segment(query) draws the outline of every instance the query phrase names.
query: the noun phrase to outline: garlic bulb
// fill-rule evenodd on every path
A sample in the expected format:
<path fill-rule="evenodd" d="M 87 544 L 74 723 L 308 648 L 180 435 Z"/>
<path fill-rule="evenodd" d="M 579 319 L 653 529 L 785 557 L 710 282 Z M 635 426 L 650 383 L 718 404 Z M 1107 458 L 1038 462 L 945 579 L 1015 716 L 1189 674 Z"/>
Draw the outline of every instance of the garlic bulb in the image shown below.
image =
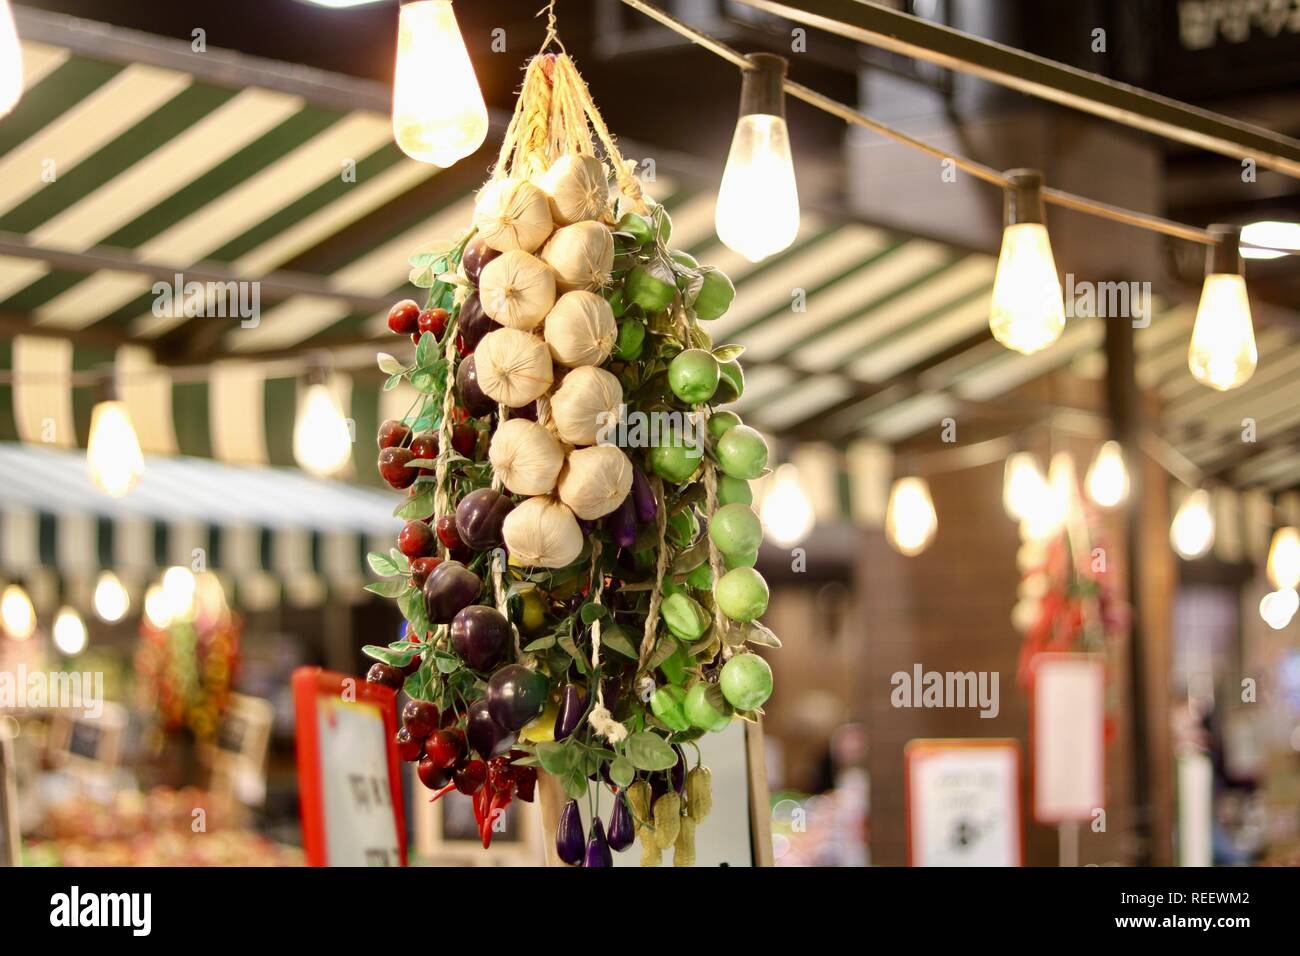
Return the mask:
<path fill-rule="evenodd" d="M 589 291 L 573 291 L 561 295 L 545 319 L 544 336 L 555 363 L 570 367 L 600 365 L 610 356 L 617 338 L 617 328 L 611 307 L 602 296 Z"/>
<path fill-rule="evenodd" d="M 562 291 L 599 288 L 608 282 L 613 265 L 614 247 L 612 232 L 601 222 L 583 221 L 557 229 L 540 252 L 542 260 L 555 271 L 557 287 Z"/>
<path fill-rule="evenodd" d="M 538 496 L 526 499 L 512 510 L 506 517 L 502 527 L 503 540 L 511 559 L 521 565 L 554 568 L 565 567 L 577 559 L 583 548 L 583 535 L 573 514 L 567 506 L 548 496 Z"/>
<path fill-rule="evenodd" d="M 557 433 L 563 441 L 576 446 L 595 445 L 602 432 L 616 425 L 623 400 L 622 385 L 612 373 L 593 366 L 583 366 L 570 371 L 550 399 L 551 416 Z"/>
<path fill-rule="evenodd" d="M 493 470 L 510 492 L 521 495 L 541 495 L 549 493 L 554 488 L 565 458 L 563 449 L 555 437 L 545 427 L 527 419 L 513 418 L 500 423 L 492 436 L 488 454 Z"/>
<path fill-rule="evenodd" d="M 551 386 L 553 379 L 551 358 L 545 343 L 540 337 L 513 328 L 501 328 L 490 332 L 481 339 L 474 353 L 476 370 L 479 387 L 491 399 L 510 408 L 521 407 L 543 395 Z"/>
<path fill-rule="evenodd" d="M 539 259 L 526 252 L 516 250 L 504 253 L 484 266 L 479 278 L 479 297 L 484 314 L 506 327 L 528 331 L 536 327 L 555 304 L 556 290 L 555 277 L 551 269 Z"/>
<path fill-rule="evenodd" d="M 502 252 L 517 250 L 531 252 L 539 248 L 553 230 L 548 197 L 536 186 L 526 181 L 507 178 L 490 182 L 480 191 L 476 200 L 473 222 L 479 238 L 492 249 Z"/>
<path fill-rule="evenodd" d="M 620 506 L 630 492 L 633 478 L 632 466 L 626 454 L 616 445 L 596 445 L 572 451 L 559 478 L 558 495 L 561 501 L 570 508 L 577 517 L 586 520 L 595 520 L 608 514 Z"/>
<path fill-rule="evenodd" d="M 563 226 L 586 220 L 603 219 L 609 204 L 609 181 L 603 165 L 595 156 L 567 155 L 558 159 L 539 180 L 539 186 L 548 196 L 551 215 L 556 223 Z"/>

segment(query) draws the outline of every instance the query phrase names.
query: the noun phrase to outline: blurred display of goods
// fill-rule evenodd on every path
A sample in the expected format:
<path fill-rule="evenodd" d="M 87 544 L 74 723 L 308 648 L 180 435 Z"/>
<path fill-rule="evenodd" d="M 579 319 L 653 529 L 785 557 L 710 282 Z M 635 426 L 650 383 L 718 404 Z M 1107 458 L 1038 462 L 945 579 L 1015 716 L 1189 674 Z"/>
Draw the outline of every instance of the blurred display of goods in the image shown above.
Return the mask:
<path fill-rule="evenodd" d="M 210 740 L 215 736 L 230 699 L 240 660 L 240 641 L 243 629 L 243 619 L 228 611 L 217 614 L 170 620 L 165 627 L 156 626 L 147 618 L 141 623 L 140 641 L 135 658 L 137 704 L 142 711 L 156 713 L 159 725 L 167 734 L 187 730 L 200 740 Z"/>
<path fill-rule="evenodd" d="M 864 794 L 856 787 L 847 787 L 812 796 L 788 792 L 773 795 L 772 814 L 772 829 L 775 864 L 782 867 L 840 867 L 863 866 L 867 864 L 867 821 Z"/>
<path fill-rule="evenodd" d="M 231 799 L 196 788 L 176 789 L 161 787 L 148 792 L 120 791 L 107 803 L 79 796 L 49 807 L 42 833 L 48 838 L 25 841 L 23 854 L 26 865 L 74 866 L 296 866 L 302 863 L 300 850 L 275 843 L 259 834 L 229 826 L 236 816 Z"/>

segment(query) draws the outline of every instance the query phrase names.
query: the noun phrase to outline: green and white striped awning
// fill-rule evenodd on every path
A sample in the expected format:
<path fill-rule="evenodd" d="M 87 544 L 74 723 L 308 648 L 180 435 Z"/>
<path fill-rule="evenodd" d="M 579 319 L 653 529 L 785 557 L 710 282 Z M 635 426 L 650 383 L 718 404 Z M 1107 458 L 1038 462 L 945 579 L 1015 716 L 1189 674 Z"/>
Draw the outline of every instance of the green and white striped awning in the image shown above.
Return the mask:
<path fill-rule="evenodd" d="M 94 393 L 76 375 L 115 362 L 146 451 L 257 465 L 292 465 L 291 437 L 304 351 L 328 347 L 339 370 L 331 382 L 358 435 L 352 478 L 373 481 L 374 429 L 410 404 L 400 391 L 384 393 L 368 362 L 384 336 L 383 313 L 394 299 L 417 292 L 405 283 L 412 250 L 464 228 L 490 149 L 446 171 L 407 160 L 391 142 L 385 87 L 148 38 L 20 10 L 27 91 L 14 113 L 0 122 L 0 333 L 0 367 L 14 370 L 14 385 L 0 385 L 0 438 L 72 448 L 84 445 Z M 1019 386 L 1062 369 L 1093 377 L 1102 371 L 1103 319 L 1073 318 L 1058 344 L 1027 358 L 993 342 L 986 325 L 995 258 L 816 211 L 806 211 L 799 240 L 787 251 L 755 266 L 719 244 L 713 231 L 714 183 L 657 154 L 658 179 L 645 185 L 673 214 L 674 244 L 727 271 L 739 287 L 735 307 L 710 327 L 716 340 L 745 344 L 748 383 L 737 409 L 758 427 L 782 438 L 824 475 L 828 505 L 864 517 L 877 512 L 877 476 L 887 448 L 970 408 L 1006 400 Z M 1225 454 L 1234 483 L 1279 490 L 1300 483 L 1300 414 L 1290 382 L 1300 360 L 1292 324 L 1260 329 L 1261 368 L 1250 385 L 1225 397 L 1193 383 L 1184 363 L 1194 307 L 1169 303 L 1137 335 L 1141 376 L 1165 401 L 1162 430 L 1191 459 L 1213 470 Z M 254 329 L 230 319 L 156 317 L 151 310 L 153 281 L 186 271 L 262 282 L 262 314 Z M 1241 457 L 1240 421 L 1253 417 L 1258 441 Z"/>

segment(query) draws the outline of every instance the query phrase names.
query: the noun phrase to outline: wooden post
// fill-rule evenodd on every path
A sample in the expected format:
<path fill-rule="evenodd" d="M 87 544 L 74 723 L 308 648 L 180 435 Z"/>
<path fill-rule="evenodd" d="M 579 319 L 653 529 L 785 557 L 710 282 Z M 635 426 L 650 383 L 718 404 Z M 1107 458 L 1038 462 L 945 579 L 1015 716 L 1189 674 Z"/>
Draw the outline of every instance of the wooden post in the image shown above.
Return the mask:
<path fill-rule="evenodd" d="M 560 815 L 567 800 L 567 796 L 558 778 L 538 768 L 537 785 L 537 797 L 541 813 L 543 849 L 545 865 L 560 867 L 566 866 L 558 857 L 556 847 L 556 838 Z"/>

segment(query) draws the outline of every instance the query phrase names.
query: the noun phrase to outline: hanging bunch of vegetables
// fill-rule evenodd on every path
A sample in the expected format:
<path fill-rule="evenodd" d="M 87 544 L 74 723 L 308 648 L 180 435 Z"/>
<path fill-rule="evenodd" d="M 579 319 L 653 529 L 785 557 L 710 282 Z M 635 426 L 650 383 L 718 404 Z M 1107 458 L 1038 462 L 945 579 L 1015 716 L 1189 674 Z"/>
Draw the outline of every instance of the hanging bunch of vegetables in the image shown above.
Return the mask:
<path fill-rule="evenodd" d="M 159 726 L 166 733 L 175 733 L 185 729 L 204 740 L 214 738 L 230 699 L 240 660 L 240 639 L 243 627 L 243 620 L 230 612 L 217 616 L 198 615 L 174 621 L 165 628 L 157 628 L 145 617 L 140 629 L 139 642 L 134 659 L 137 699 L 145 710 L 156 711 Z"/>
<path fill-rule="evenodd" d="M 472 225 L 464 236 L 412 257 L 412 283 L 429 291 L 424 309 L 409 299 L 393 306 L 388 325 L 417 344 L 413 363 L 380 355 L 390 388 L 407 381 L 419 395 L 407 417 L 381 426 L 379 468 L 389 485 L 408 493 L 395 513 L 406 521 L 393 551 L 369 555 L 372 569 L 385 578 L 368 589 L 397 601 L 409 625 L 409 638 L 367 651 L 377 662 L 367 677 L 408 693 L 398 746 L 436 797 L 453 789 L 473 796 L 486 847 L 497 815 L 514 798 L 531 800 L 540 768 L 543 793 L 568 796 L 555 824 L 555 854 L 566 863 L 602 866 L 640 835 L 646 865 L 672 847 L 675 865 L 692 864 L 695 826 L 709 813 L 709 774 L 692 742 L 738 718 L 756 720 L 772 690 L 771 669 L 753 648 L 780 643 L 759 621 L 768 603 L 768 587 L 754 567 L 763 534 L 748 484 L 767 470 L 768 449 L 762 435 L 719 407 L 738 398 L 744 387 L 737 345 L 715 346 L 701 323 L 723 315 L 735 292 L 726 275 L 673 248 L 667 212 L 643 195 L 630 163 L 623 160 L 569 57 L 539 54 L 526 68 L 520 99 L 491 179 L 478 193 Z M 584 838 L 577 800 L 590 800 L 596 783 L 591 826 Z M 598 810 L 604 792 L 613 793 L 607 828 Z"/>

